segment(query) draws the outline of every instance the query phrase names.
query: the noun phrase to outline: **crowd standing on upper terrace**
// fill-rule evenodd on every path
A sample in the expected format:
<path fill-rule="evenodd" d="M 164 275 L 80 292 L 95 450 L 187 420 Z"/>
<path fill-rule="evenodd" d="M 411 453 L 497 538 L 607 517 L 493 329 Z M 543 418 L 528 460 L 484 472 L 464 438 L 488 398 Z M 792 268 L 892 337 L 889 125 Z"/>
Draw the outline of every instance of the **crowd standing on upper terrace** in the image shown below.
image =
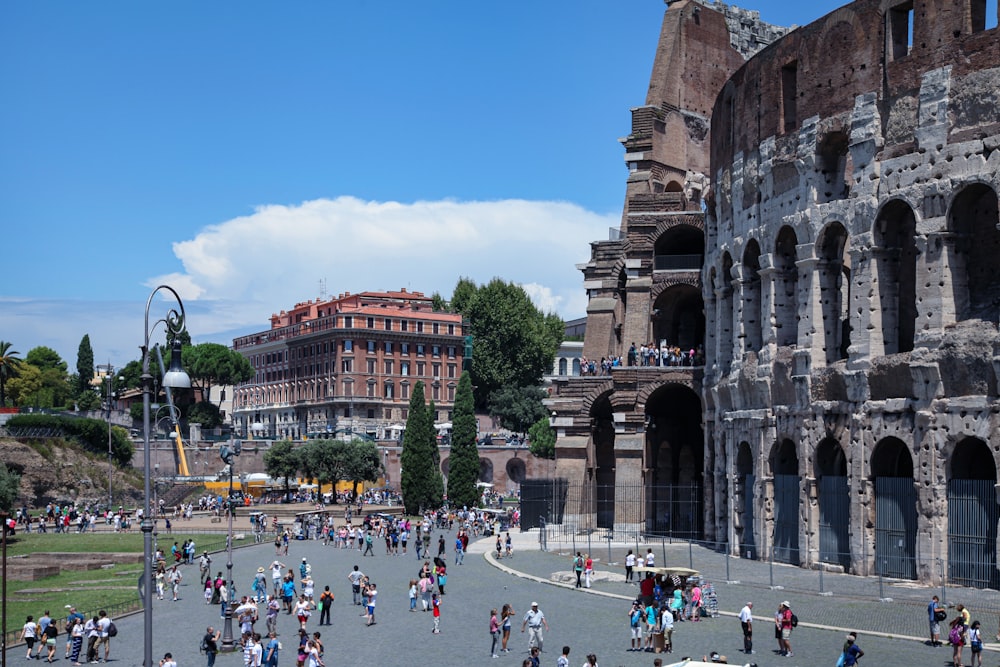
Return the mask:
<path fill-rule="evenodd" d="M 624 359 L 621 355 L 615 356 L 603 357 L 598 361 L 582 357 L 580 362 L 581 374 L 586 376 L 607 375 L 611 373 L 612 368 L 627 366 L 654 367 L 692 367 L 703 366 L 705 362 L 703 346 L 683 350 L 679 346 L 663 345 L 658 347 L 653 343 L 637 345 L 633 341 Z"/>

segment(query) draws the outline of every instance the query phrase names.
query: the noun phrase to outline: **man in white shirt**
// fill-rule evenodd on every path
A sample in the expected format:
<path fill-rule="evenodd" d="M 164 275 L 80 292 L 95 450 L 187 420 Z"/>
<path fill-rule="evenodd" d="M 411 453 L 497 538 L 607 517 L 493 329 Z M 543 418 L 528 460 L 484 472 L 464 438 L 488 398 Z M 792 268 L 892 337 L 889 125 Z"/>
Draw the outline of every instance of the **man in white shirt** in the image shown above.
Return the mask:
<path fill-rule="evenodd" d="M 283 570 L 285 569 L 285 565 L 276 560 L 270 565 L 270 567 L 272 574 L 272 581 L 274 593 L 275 596 L 279 595 L 282 581 Z"/>
<path fill-rule="evenodd" d="M 748 601 L 739 614 L 743 634 L 744 652 L 750 654 L 754 653 L 752 646 L 752 611 L 753 603 Z"/>
<path fill-rule="evenodd" d="M 100 610 L 97 625 L 99 636 L 98 640 L 103 648 L 103 659 L 100 659 L 99 662 L 107 662 L 110 651 L 110 638 L 109 629 L 112 622 L 104 610 Z"/>

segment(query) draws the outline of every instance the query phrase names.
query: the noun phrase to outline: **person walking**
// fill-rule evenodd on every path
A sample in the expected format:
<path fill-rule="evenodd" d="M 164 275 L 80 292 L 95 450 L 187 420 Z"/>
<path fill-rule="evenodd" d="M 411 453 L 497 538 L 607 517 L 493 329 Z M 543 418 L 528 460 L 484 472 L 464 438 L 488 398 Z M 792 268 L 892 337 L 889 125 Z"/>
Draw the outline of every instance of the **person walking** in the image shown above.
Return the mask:
<path fill-rule="evenodd" d="M 330 619 L 331 617 L 331 610 L 335 597 L 328 584 L 320 596 L 319 603 L 320 616 L 319 625 L 331 625 Z"/>
<path fill-rule="evenodd" d="M 215 630 L 212 626 L 208 626 L 202 640 L 202 649 L 206 655 L 207 661 L 206 667 L 213 667 L 215 662 L 218 651 L 218 642 L 221 636 L 221 632 Z"/>
<path fill-rule="evenodd" d="M 164 656 L 159 662 L 159 667 L 177 667 L 177 664 L 174 660 L 171 653 L 168 652 L 164 654 Z"/>
<path fill-rule="evenodd" d="M 581 552 L 578 551 L 573 559 L 573 570 L 576 577 L 576 588 L 582 588 L 582 577 L 584 562 Z"/>
<path fill-rule="evenodd" d="M 277 639 L 277 633 L 272 629 L 268 634 L 269 640 L 265 650 L 264 659 L 264 665 L 267 667 L 277 667 L 280 647 L 280 643 Z"/>
<path fill-rule="evenodd" d="M 584 572 L 585 588 L 589 589 L 591 586 L 591 581 L 593 574 L 593 559 L 589 553 L 585 554 L 584 563 Z"/>
<path fill-rule="evenodd" d="M 858 664 L 858 660 L 864 655 L 864 651 L 860 649 L 856 642 L 857 636 L 854 631 L 848 634 L 842 650 L 842 663 L 843 667 L 853 667 Z"/>
<path fill-rule="evenodd" d="M 68 633 L 71 643 L 71 650 L 69 658 L 74 666 L 77 667 L 81 666 L 80 657 L 83 645 L 84 633 L 85 626 L 82 614 L 79 614 L 74 617 L 73 624 L 69 629 Z"/>
<path fill-rule="evenodd" d="M 661 619 L 661 625 L 664 641 L 664 650 L 668 653 L 672 653 L 672 635 L 674 627 L 674 620 L 673 613 L 665 603 L 661 603 L 660 617 Z"/>
<path fill-rule="evenodd" d="M 749 600 L 744 606 L 739 613 L 739 618 L 741 625 L 743 636 L 744 653 L 749 654 L 753 654 L 752 641 L 752 626 L 753 620 L 752 613 L 753 603 Z"/>
<path fill-rule="evenodd" d="M 543 636 L 542 627 L 546 631 L 550 630 L 543 612 L 539 610 L 537 602 L 532 602 L 531 607 L 526 613 L 523 619 L 521 632 L 524 633 L 527 628 L 529 632 L 529 648 L 538 648 L 540 652 L 543 647 Z"/>
<path fill-rule="evenodd" d="M 491 637 L 491 658 L 499 658 L 497 648 L 500 638 L 500 626 L 498 621 L 496 608 L 492 608 L 490 613 L 489 630 Z"/>
<path fill-rule="evenodd" d="M 34 621 L 32 615 L 27 615 L 25 624 L 23 625 L 19 640 L 25 642 L 27 649 L 26 659 L 33 659 L 32 651 L 37 638 L 37 625 Z"/>
<path fill-rule="evenodd" d="M 569 662 L 570 646 L 563 646 L 562 652 L 560 656 L 557 660 L 557 667 L 569 667 Z"/>
<path fill-rule="evenodd" d="M 637 561 L 632 549 L 629 549 L 625 559 L 625 582 L 629 584 L 633 583 L 633 570 Z"/>
<path fill-rule="evenodd" d="M 440 609 L 440 599 L 435 592 L 432 596 L 433 618 L 433 627 L 432 634 L 440 634 L 440 618 L 441 614 Z"/>
<path fill-rule="evenodd" d="M 971 625 L 968 633 L 970 650 L 972 655 L 970 662 L 971 667 L 982 667 L 982 654 L 983 646 L 981 628 L 981 623 L 976 619 Z"/>

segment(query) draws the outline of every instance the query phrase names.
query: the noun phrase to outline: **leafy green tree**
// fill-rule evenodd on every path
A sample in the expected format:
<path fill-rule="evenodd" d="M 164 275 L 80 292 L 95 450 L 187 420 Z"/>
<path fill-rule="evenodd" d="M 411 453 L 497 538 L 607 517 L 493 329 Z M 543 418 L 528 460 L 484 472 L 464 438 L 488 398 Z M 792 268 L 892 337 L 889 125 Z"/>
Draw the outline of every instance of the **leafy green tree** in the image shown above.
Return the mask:
<path fill-rule="evenodd" d="M 456 394 L 452 422 L 451 447 L 447 485 L 448 496 L 450 504 L 457 507 L 474 507 L 478 502 L 480 495 L 476 486 L 478 479 L 480 466 L 477 445 L 477 428 L 474 407 L 474 402 L 470 374 L 464 371 L 460 378 Z"/>
<path fill-rule="evenodd" d="M 99 410 L 102 405 L 101 399 L 97 393 L 89 388 L 79 394 L 76 400 L 76 405 L 79 410 L 87 412 L 92 411 Z"/>
<path fill-rule="evenodd" d="M 529 439 L 530 437 L 529 451 L 536 456 L 540 458 L 555 459 L 555 443 L 556 439 L 554 431 L 550 426 L 548 418 L 546 417 L 539 420 L 528 429 Z"/>
<path fill-rule="evenodd" d="M 382 467 L 377 446 L 374 442 L 356 439 L 348 442 L 345 450 L 346 456 L 345 470 L 343 479 L 353 482 L 355 493 L 359 484 L 365 481 L 375 481 L 382 471 Z"/>
<path fill-rule="evenodd" d="M 292 440 L 282 440 L 274 443 L 263 456 L 265 470 L 273 479 L 284 479 L 286 499 L 290 496 L 290 483 L 297 475 L 302 466 L 298 450 L 294 448 Z"/>
<path fill-rule="evenodd" d="M 489 411 L 494 418 L 498 419 L 503 427 L 518 433 L 525 433 L 529 427 L 540 419 L 547 417 L 547 411 L 542 403 L 547 394 L 541 387 L 528 386 L 530 387 L 507 386 L 494 391 L 489 398 Z"/>
<path fill-rule="evenodd" d="M 203 400 L 208 400 L 212 386 L 233 386 L 251 379 L 254 374 L 254 369 L 248 360 L 241 354 L 223 345 L 215 343 L 203 343 L 182 349 L 182 361 L 194 384 L 201 389 Z"/>
<path fill-rule="evenodd" d="M 10 513 L 14 511 L 20 492 L 20 481 L 21 477 L 7 468 L 6 464 L 0 463 L 0 510 Z"/>
<path fill-rule="evenodd" d="M 25 362 L 34 366 L 42 371 L 51 369 L 60 371 L 65 374 L 68 368 L 67 363 L 61 359 L 60 355 L 54 350 L 45 346 L 40 346 L 30 349 L 25 358 Z"/>
<path fill-rule="evenodd" d="M 301 469 L 306 476 L 316 479 L 319 484 L 333 484 L 345 478 L 348 443 L 341 440 L 334 440 L 321 439 L 310 441 L 298 450 L 301 463 Z"/>
<path fill-rule="evenodd" d="M 6 406 L 6 388 L 7 382 L 13 378 L 17 377 L 22 361 L 19 356 L 20 353 L 11 349 L 12 343 L 5 341 L 0 341 L 0 407 Z"/>
<path fill-rule="evenodd" d="M 550 369 L 562 339 L 562 326 L 560 318 L 554 314 L 544 315 L 533 304 L 525 291 L 520 286 L 495 278 L 488 284 L 481 287 L 462 312 L 468 317 L 475 342 L 475 352 L 472 364 L 472 375 L 477 407 L 484 408 L 489 404 L 489 396 L 500 388 L 509 386 L 526 387 L 539 385 L 545 372 Z"/>
<path fill-rule="evenodd" d="M 223 422 L 220 408 L 212 403 L 203 401 L 187 406 L 187 410 L 186 419 L 189 424 L 199 424 L 206 429 L 213 429 L 219 427 Z"/>
<path fill-rule="evenodd" d="M 17 374 L 7 381 L 7 390 L 11 400 L 14 405 L 29 405 L 29 398 L 39 392 L 42 387 L 42 372 L 35 366 L 25 363 L 21 363 L 18 367 Z"/>
<path fill-rule="evenodd" d="M 400 485 L 406 512 L 410 514 L 419 514 L 423 508 L 440 507 L 442 482 L 439 468 L 435 464 L 437 453 L 436 437 L 433 426 L 433 420 L 429 410 L 425 405 L 423 381 L 418 381 L 414 386 L 411 396 L 401 456 L 402 471 Z"/>
<path fill-rule="evenodd" d="M 89 334 L 85 334 L 81 340 L 78 349 L 76 383 L 76 393 L 78 397 L 86 392 L 94 393 L 90 383 L 94 376 L 94 355 L 89 336 Z"/>
<path fill-rule="evenodd" d="M 442 296 L 438 292 L 434 292 L 431 297 L 432 309 L 435 312 L 439 312 L 443 311 L 447 309 L 447 303 Z"/>
<path fill-rule="evenodd" d="M 476 295 L 478 290 L 476 283 L 471 278 L 461 277 L 454 288 L 450 306 L 454 312 L 462 313 L 466 313 L 467 308 Z"/>

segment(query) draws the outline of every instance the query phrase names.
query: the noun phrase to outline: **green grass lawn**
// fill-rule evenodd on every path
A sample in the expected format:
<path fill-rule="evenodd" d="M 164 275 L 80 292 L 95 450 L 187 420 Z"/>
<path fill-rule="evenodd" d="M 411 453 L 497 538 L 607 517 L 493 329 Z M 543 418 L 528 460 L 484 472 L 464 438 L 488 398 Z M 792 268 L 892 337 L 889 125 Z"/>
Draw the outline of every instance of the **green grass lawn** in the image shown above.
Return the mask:
<path fill-rule="evenodd" d="M 12 642 L 29 613 L 37 619 L 48 609 L 54 618 L 60 619 L 60 634 L 66 614 L 65 605 L 74 605 L 82 614 L 95 615 L 99 609 L 106 609 L 112 615 L 139 608 L 138 581 L 142 573 L 142 564 L 115 563 L 109 567 L 86 571 L 65 571 L 58 575 L 31 581 L 7 581 L 8 642 Z M 44 552 L 141 553 L 143 549 L 143 536 L 140 531 L 128 533 L 42 534 L 20 532 L 8 541 L 7 551 L 8 559 Z M 178 532 L 171 534 L 159 534 L 158 544 L 169 558 L 169 548 L 175 540 L 181 545 L 186 539 L 194 539 L 199 555 L 203 550 L 214 551 L 225 548 L 225 534 L 201 534 L 191 535 Z M 234 546 L 252 543 L 252 537 L 234 540 Z M 196 566 L 187 566 L 186 575 L 197 577 Z"/>

